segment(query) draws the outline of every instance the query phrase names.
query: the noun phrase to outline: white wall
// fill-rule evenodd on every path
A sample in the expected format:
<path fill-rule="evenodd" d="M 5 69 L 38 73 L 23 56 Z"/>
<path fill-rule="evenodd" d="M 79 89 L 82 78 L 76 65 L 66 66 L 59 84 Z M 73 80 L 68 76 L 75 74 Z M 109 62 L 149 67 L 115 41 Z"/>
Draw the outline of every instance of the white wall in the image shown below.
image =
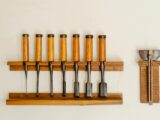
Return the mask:
<path fill-rule="evenodd" d="M 119 119 L 124 120 L 132 120 L 139 119 L 152 120 L 150 119 L 159 120 L 160 118 L 159 112 L 160 110 L 160 104 L 155 104 L 151 106 L 139 103 L 139 69 L 137 63 L 138 58 L 137 50 L 141 48 L 159 48 L 160 44 L 160 37 L 159 33 L 160 29 L 160 13 L 159 15 L 160 7 L 160 0 L 0 0 L 0 120 L 10 120 L 8 119 L 17 120 L 45 120 L 43 119 L 52 120 L 50 119 L 59 120 L 70 120 L 74 119 L 79 120 L 107 120 L 115 120 Z M 8 60 L 21 60 L 21 34 L 26 32 L 30 34 L 30 56 L 33 61 L 34 57 L 34 33 L 42 33 L 45 35 L 52 32 L 56 35 L 55 40 L 55 56 L 58 61 L 59 51 L 59 44 L 58 35 L 61 33 L 68 33 L 68 59 L 71 60 L 71 35 L 74 33 L 80 33 L 81 37 L 81 58 L 84 59 L 84 35 L 90 33 L 96 36 L 99 34 L 107 34 L 108 38 L 107 43 L 107 53 L 108 59 L 118 59 L 123 60 L 125 64 L 124 68 L 124 72 L 115 72 L 106 73 L 106 79 L 109 85 L 109 92 L 123 92 L 124 98 L 124 105 L 84 106 L 6 106 L 5 103 L 9 92 L 24 92 L 25 81 L 23 72 L 10 72 L 6 63 Z M 41 89 L 40 87 L 41 92 L 49 92 L 49 76 L 48 72 L 41 72 Z M 36 76 L 35 72 L 29 72 L 29 92 L 35 92 Z M 54 88 L 56 92 L 61 92 L 61 72 L 54 72 L 55 79 L 54 81 L 55 85 Z M 73 91 L 73 85 L 74 76 L 72 72 L 68 72 L 67 75 L 67 91 L 69 92 Z M 94 86 L 94 91 L 97 91 L 96 84 L 100 79 L 100 74 L 97 72 L 92 75 Z M 86 77 L 85 72 L 80 72 L 81 78 L 81 91 L 84 91 L 84 84 Z M 43 60 L 46 60 L 46 38 L 43 41 Z M 97 55 L 97 39 L 94 39 L 94 58 L 96 61 Z"/>

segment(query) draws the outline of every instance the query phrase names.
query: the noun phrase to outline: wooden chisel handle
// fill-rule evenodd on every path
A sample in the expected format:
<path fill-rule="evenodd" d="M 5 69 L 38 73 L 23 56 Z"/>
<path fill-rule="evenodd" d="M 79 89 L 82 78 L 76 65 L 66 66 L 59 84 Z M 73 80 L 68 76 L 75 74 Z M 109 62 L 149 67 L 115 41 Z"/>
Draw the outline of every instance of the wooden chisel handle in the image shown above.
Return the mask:
<path fill-rule="evenodd" d="M 106 61 L 106 35 L 99 35 L 99 61 L 101 62 Z"/>
<path fill-rule="evenodd" d="M 48 60 L 49 62 L 54 61 L 54 34 L 48 34 Z"/>
<path fill-rule="evenodd" d="M 93 57 L 93 42 L 92 38 L 93 40 L 93 35 L 86 35 L 86 61 L 88 62 L 92 61 Z"/>
<path fill-rule="evenodd" d="M 35 60 L 38 62 L 42 60 L 42 34 L 36 34 L 36 49 L 35 56 Z"/>
<path fill-rule="evenodd" d="M 60 37 L 60 60 L 63 62 L 67 61 L 67 38 L 66 40 L 67 36 L 66 34 L 61 34 Z"/>
<path fill-rule="evenodd" d="M 23 60 L 24 62 L 29 61 L 29 35 L 28 34 L 24 34 L 22 35 L 22 39 L 23 53 Z"/>
<path fill-rule="evenodd" d="M 80 50 L 79 45 L 79 34 L 74 34 L 73 37 L 73 60 L 74 62 L 78 62 L 80 59 L 80 52 L 79 48 Z"/>

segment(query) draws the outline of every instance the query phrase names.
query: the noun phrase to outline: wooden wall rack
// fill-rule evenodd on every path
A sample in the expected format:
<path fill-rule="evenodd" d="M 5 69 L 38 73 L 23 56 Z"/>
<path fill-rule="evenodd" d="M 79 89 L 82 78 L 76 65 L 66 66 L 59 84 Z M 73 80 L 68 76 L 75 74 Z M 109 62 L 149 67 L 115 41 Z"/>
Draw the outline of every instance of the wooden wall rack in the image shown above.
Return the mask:
<path fill-rule="evenodd" d="M 147 78 L 148 74 L 147 70 L 148 68 L 148 62 L 146 61 L 140 61 L 138 62 L 140 69 L 140 99 L 141 103 L 148 103 L 148 96 L 147 92 L 148 94 L 147 82 L 148 76 Z M 152 83 L 153 89 L 152 93 L 153 97 L 153 103 L 159 103 L 159 69 L 160 61 L 153 61 L 152 64 Z"/>
<path fill-rule="evenodd" d="M 123 102 L 123 100 L 122 93 L 108 93 L 108 97 L 104 98 L 100 98 L 97 93 L 94 93 L 92 98 L 86 98 L 84 94 L 85 93 L 81 93 L 80 95 L 80 98 L 75 98 L 73 94 L 74 93 L 67 93 L 67 96 L 65 97 L 62 96 L 61 93 L 54 93 L 54 95 L 52 98 L 49 93 L 39 93 L 41 94 L 37 97 L 35 93 L 9 93 L 9 99 L 5 101 L 7 105 L 93 105 L 112 104 L 122 104 Z M 123 62 L 121 61 L 106 61 L 105 64 L 106 71 L 123 71 Z M 22 61 L 11 61 L 7 63 L 9 66 L 11 71 L 23 71 L 23 65 Z M 48 69 L 48 62 L 40 62 L 40 70 L 43 71 L 47 71 Z M 60 64 L 61 66 L 61 62 L 53 62 L 53 70 L 56 71 L 60 71 L 61 69 Z M 31 62 L 27 62 L 29 72 L 30 71 L 35 71 L 35 62 L 33 61 Z M 99 68 L 100 62 L 92 62 L 92 71 L 99 71 Z M 80 62 L 78 63 L 79 67 L 80 72 L 81 71 L 85 71 L 86 69 L 86 62 Z M 73 62 L 66 62 L 66 70 L 69 71 L 73 71 Z"/>

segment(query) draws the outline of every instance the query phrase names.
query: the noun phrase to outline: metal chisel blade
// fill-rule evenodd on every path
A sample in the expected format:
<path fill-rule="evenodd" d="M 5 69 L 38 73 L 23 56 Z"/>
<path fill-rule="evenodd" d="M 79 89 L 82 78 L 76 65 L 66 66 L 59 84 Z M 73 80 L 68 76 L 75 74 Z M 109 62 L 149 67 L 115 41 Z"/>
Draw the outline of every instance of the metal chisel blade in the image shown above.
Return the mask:
<path fill-rule="evenodd" d="M 107 95 L 107 84 L 104 79 L 105 79 L 105 75 L 104 71 L 105 69 L 104 62 L 102 62 L 100 63 L 101 77 L 101 82 L 99 84 L 99 96 L 102 97 L 106 97 Z"/>
<path fill-rule="evenodd" d="M 74 66 L 75 72 L 75 76 L 74 89 L 74 96 L 76 97 L 80 97 L 79 88 L 78 75 L 78 63 L 76 61 Z"/>
<path fill-rule="evenodd" d="M 53 71 L 52 62 L 49 62 L 49 66 L 50 76 L 50 95 L 53 96 Z"/>
<path fill-rule="evenodd" d="M 39 62 L 36 62 L 36 66 L 37 76 L 37 84 L 36 95 L 39 96 L 39 80 L 40 68 Z"/>
<path fill-rule="evenodd" d="M 25 85 L 25 90 L 27 94 L 28 92 L 28 84 L 27 80 L 28 76 L 28 67 L 26 63 L 27 62 L 23 62 L 24 69 L 25 75 L 26 84 Z"/>
<path fill-rule="evenodd" d="M 65 62 L 62 62 L 62 69 L 63 81 L 63 91 L 62 95 L 65 96 L 66 96 L 66 85 L 65 72 Z"/>
<path fill-rule="evenodd" d="M 88 77 L 86 85 L 86 97 L 92 97 L 92 89 L 91 76 L 91 62 L 87 62 L 87 73 Z"/>

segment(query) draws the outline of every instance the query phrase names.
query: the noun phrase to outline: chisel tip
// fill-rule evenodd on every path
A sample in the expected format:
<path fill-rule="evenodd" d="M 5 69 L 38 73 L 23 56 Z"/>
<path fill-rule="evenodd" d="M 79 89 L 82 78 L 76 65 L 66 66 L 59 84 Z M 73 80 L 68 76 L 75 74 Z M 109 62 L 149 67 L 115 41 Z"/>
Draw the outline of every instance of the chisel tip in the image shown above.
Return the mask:
<path fill-rule="evenodd" d="M 92 97 L 92 83 L 88 82 L 86 84 L 86 97 Z"/>

